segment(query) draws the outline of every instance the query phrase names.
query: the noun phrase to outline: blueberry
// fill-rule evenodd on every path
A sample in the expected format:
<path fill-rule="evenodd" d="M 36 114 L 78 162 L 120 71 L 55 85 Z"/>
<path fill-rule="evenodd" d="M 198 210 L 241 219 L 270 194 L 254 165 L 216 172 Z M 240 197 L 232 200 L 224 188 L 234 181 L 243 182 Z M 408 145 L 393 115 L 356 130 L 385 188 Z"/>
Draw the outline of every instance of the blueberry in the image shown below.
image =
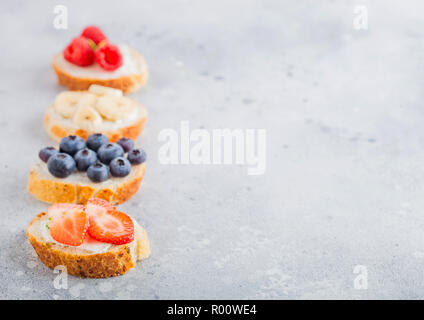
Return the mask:
<path fill-rule="evenodd" d="M 96 133 L 89 135 L 86 141 L 87 146 L 88 148 L 97 152 L 101 145 L 106 144 L 109 142 L 108 138 L 103 134 L 99 133 Z"/>
<path fill-rule="evenodd" d="M 76 165 L 75 160 L 69 155 L 65 153 L 57 153 L 53 155 L 52 155 L 47 162 L 47 166 L 50 173 L 54 176 L 60 178 L 65 178 L 75 171 Z"/>
<path fill-rule="evenodd" d="M 140 164 L 146 161 L 146 158 L 147 156 L 144 150 L 142 149 L 133 149 L 128 153 L 127 157 L 130 163 L 135 165 L 136 164 Z"/>
<path fill-rule="evenodd" d="M 97 155 L 94 151 L 87 148 L 86 148 L 79 151 L 74 155 L 74 159 L 76 163 L 76 165 L 79 171 L 86 171 L 90 165 L 95 164 L 97 161 Z"/>
<path fill-rule="evenodd" d="M 87 170 L 87 175 L 90 180 L 94 182 L 101 182 L 109 178 L 109 171 L 107 166 L 99 162 L 96 163 L 91 165 L 90 165 Z"/>
<path fill-rule="evenodd" d="M 83 139 L 77 136 L 71 135 L 70 136 L 64 137 L 61 141 L 59 146 L 60 152 L 70 154 L 68 155 L 74 156 L 75 153 L 82 149 L 86 148 L 86 144 Z"/>
<path fill-rule="evenodd" d="M 58 153 L 58 149 L 57 151 L 54 147 L 45 147 L 39 151 L 39 158 L 43 161 L 47 163 L 48 159 L 53 155 L 57 153 Z"/>
<path fill-rule="evenodd" d="M 133 140 L 129 138 L 123 137 L 124 138 L 120 138 L 117 142 L 124 150 L 124 152 L 128 152 L 134 148 L 134 144 Z"/>
<path fill-rule="evenodd" d="M 130 162 L 126 159 L 122 157 L 120 157 L 113 159 L 110 163 L 110 171 L 112 176 L 119 177 L 123 177 L 127 176 L 130 172 L 131 170 L 131 166 Z"/>
<path fill-rule="evenodd" d="M 112 160 L 118 157 L 122 157 L 124 153 L 124 152 L 123 148 L 119 145 L 115 143 L 110 143 L 102 145 L 99 149 L 98 148 L 97 155 L 101 162 L 108 165 Z"/>

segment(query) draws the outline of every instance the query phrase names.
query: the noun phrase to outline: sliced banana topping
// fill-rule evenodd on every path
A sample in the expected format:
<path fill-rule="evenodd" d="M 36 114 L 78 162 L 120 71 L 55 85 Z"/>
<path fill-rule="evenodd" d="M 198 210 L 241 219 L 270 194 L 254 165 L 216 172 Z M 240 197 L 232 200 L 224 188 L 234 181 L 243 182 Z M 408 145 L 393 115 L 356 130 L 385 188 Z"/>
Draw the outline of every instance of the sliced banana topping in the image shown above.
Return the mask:
<path fill-rule="evenodd" d="M 54 108 L 56 112 L 65 118 L 71 118 L 75 113 L 79 105 L 85 105 L 92 106 L 96 104 L 97 96 L 91 93 L 86 92 L 70 91 L 66 91 L 59 94 L 55 99 Z"/>
<path fill-rule="evenodd" d="M 100 97 L 97 101 L 96 108 L 104 118 L 114 121 L 133 118 L 137 111 L 137 107 L 136 103 L 132 100 L 128 98 L 124 97 L 115 97 L 106 95 Z"/>
<path fill-rule="evenodd" d="M 94 84 L 89 87 L 88 91 L 92 93 L 100 96 L 107 95 L 117 97 L 121 97 L 123 96 L 123 92 L 121 90 L 113 88 L 103 86 Z"/>
<path fill-rule="evenodd" d="M 85 130 L 91 131 L 100 129 L 101 126 L 103 121 L 101 116 L 100 115 L 93 107 L 86 105 L 79 105 L 74 115 L 73 120 L 79 127 Z"/>

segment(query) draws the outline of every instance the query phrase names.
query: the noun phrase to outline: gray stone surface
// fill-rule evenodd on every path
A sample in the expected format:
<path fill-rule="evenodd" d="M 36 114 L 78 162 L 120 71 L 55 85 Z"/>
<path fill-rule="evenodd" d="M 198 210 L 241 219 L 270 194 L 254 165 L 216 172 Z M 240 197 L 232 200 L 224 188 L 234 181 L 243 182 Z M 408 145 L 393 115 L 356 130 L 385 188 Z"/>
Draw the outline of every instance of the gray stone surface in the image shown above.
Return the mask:
<path fill-rule="evenodd" d="M 423 85 L 424 37 L 423 4 L 419 1 L 347 1 L 187 1 L 113 1 L 105 6 L 102 1 L 69 1 L 69 30 L 55 30 L 52 25 L 54 1 L 2 1 L 0 5 L 1 60 L 0 87 L 2 151 L 0 155 L 0 198 L 2 217 L 0 228 L 0 299 L 74 299 L 263 298 L 267 299 L 334 298 L 424 298 L 424 214 L 424 174 Z M 39 262 L 25 237 L 25 229 L 32 217 L 48 206 L 33 198 L 26 190 L 28 171 L 40 148 L 53 143 L 41 127 L 43 112 L 63 88 L 58 86 L 50 64 L 51 57 L 86 25 L 99 24 L 114 42 L 130 44 L 144 54 L 150 67 L 151 77 L 147 87 L 132 95 L 149 109 L 147 127 L 137 142 L 149 152 L 148 170 L 139 192 L 120 208 L 136 217 L 149 231 L 153 255 L 125 276 L 102 280 L 69 278 L 69 290 L 56 290 L 53 286 L 54 273 Z M 248 176 L 243 166 L 163 165 L 158 162 L 159 132 L 166 128 L 178 129 L 182 120 L 189 120 L 192 128 L 265 128 L 267 132 L 267 170 L 263 176 Z M 366 4 L 369 16 L 369 30 L 355 30 L 352 25 L 355 4 Z M 353 285 L 355 265 L 365 265 L 368 271 L 368 290 L 356 290 Z"/>

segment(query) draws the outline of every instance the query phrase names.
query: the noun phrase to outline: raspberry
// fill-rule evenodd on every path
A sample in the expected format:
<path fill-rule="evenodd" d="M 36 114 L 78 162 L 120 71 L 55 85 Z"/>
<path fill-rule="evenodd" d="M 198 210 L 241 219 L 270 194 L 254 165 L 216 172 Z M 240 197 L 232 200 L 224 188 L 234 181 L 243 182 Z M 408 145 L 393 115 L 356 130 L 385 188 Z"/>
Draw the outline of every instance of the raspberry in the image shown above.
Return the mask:
<path fill-rule="evenodd" d="M 74 64 L 81 66 L 86 66 L 91 65 L 94 61 L 94 53 L 87 39 L 83 37 L 74 38 L 70 44 L 66 47 L 63 53 L 66 60 Z"/>
<path fill-rule="evenodd" d="M 92 40 L 97 46 L 101 41 L 106 40 L 107 42 L 107 38 L 99 28 L 95 26 L 87 26 L 83 31 L 81 35 L 82 36 Z"/>
<path fill-rule="evenodd" d="M 108 71 L 112 71 L 118 68 L 122 65 L 123 61 L 122 55 L 118 47 L 107 42 L 105 45 L 99 47 L 95 52 L 95 61 L 99 64 L 101 68 Z"/>

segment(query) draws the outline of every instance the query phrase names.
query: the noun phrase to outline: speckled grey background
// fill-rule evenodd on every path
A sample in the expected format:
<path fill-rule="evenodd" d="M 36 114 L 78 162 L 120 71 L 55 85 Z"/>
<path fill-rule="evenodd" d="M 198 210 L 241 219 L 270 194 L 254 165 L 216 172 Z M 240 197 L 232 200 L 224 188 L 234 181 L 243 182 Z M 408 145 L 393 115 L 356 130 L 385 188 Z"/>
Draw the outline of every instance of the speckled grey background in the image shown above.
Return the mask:
<path fill-rule="evenodd" d="M 239 298 L 243 299 L 358 298 L 424 298 L 424 169 L 424 75 L 424 7 L 421 1 L 208 1 L 180 0 L 176 1 L 1 1 L 0 6 L 0 90 L 2 151 L 0 155 L 0 198 L 2 217 L 0 228 L 0 299 L 98 299 Z M 138 194 L 120 208 L 136 217 L 148 229 L 153 255 L 125 276 L 103 280 L 69 278 L 69 290 L 56 290 L 53 286 L 54 273 L 40 263 L 26 239 L 25 229 L 32 217 L 48 206 L 33 198 L 26 190 L 28 171 L 40 148 L 53 143 L 41 127 L 43 112 L 63 88 L 58 86 L 50 64 L 50 59 L 89 23 L 101 25 L 112 41 L 128 43 L 144 54 L 150 67 L 151 77 L 147 87 L 132 95 L 149 109 L 149 117 L 146 128 L 138 142 L 149 154 L 147 173 Z M 248 176 L 243 166 L 161 165 L 158 160 L 158 133 L 165 128 L 179 129 L 180 120 L 189 120 L 192 128 L 265 128 L 267 132 L 267 170 L 263 176 Z M 53 29 L 53 6 L 64 3 L 69 8 L 69 30 Z M 353 29 L 354 6 L 365 3 L 369 16 L 369 30 Z M 353 286 L 355 265 L 365 265 L 368 270 L 368 290 L 356 290 Z"/>

